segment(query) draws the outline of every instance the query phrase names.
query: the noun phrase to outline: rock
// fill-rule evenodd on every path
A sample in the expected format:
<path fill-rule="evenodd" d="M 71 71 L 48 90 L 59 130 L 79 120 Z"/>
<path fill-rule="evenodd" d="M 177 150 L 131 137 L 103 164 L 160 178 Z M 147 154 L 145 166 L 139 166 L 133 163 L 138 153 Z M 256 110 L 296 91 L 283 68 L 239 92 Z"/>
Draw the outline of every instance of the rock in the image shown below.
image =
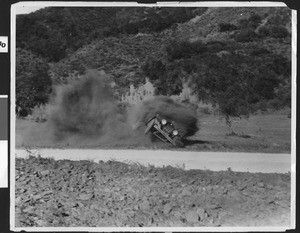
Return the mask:
<path fill-rule="evenodd" d="M 218 204 L 209 204 L 207 207 L 212 210 L 223 208 Z"/>
<path fill-rule="evenodd" d="M 147 224 L 149 226 L 151 226 L 154 222 L 154 218 L 152 217 L 151 217 Z"/>
<path fill-rule="evenodd" d="M 191 223 L 195 223 L 199 221 L 199 216 L 196 211 L 188 211 L 185 215 L 187 222 Z"/>
<path fill-rule="evenodd" d="M 69 194 L 65 192 L 64 191 L 61 195 L 63 196 L 61 197 L 68 198 L 69 198 Z"/>
<path fill-rule="evenodd" d="M 164 214 L 168 214 L 172 211 L 172 207 L 169 203 L 165 205 L 164 206 L 164 211 L 163 209 Z"/>
<path fill-rule="evenodd" d="M 78 202 L 77 201 L 76 206 L 83 207 L 84 207 L 84 204 L 80 202 Z"/>
<path fill-rule="evenodd" d="M 30 206 L 26 207 L 28 208 L 23 209 L 23 212 L 28 213 L 32 213 L 35 208 L 36 207 Z"/>
<path fill-rule="evenodd" d="M 223 218 L 228 214 L 227 211 L 223 210 L 218 213 L 218 218 L 221 219 Z"/>
<path fill-rule="evenodd" d="M 188 188 L 186 188 L 180 193 L 180 197 L 189 196 L 193 195 L 192 194 Z"/>
<path fill-rule="evenodd" d="M 147 201 L 142 201 L 144 202 L 139 205 L 140 209 L 146 211 L 150 209 L 150 203 Z"/>
<path fill-rule="evenodd" d="M 43 196 L 40 194 L 36 195 L 35 196 L 34 194 L 33 199 L 36 201 L 42 198 Z"/>
<path fill-rule="evenodd" d="M 206 212 L 204 208 L 200 207 L 196 210 L 196 212 L 198 215 L 201 221 L 202 221 L 206 218 L 205 217 Z"/>
<path fill-rule="evenodd" d="M 93 194 L 81 194 L 75 199 L 82 200 L 88 200 L 92 198 L 93 196 Z"/>
<path fill-rule="evenodd" d="M 215 220 L 212 218 L 208 220 L 209 225 L 213 225 Z"/>
<path fill-rule="evenodd" d="M 15 204 L 18 205 L 21 201 L 21 197 L 19 195 L 15 200 Z"/>
<path fill-rule="evenodd" d="M 106 188 L 105 187 L 104 192 L 110 193 L 112 191 L 108 188 Z"/>
<path fill-rule="evenodd" d="M 46 191 L 40 194 L 43 196 L 52 194 L 54 192 L 51 190 L 47 191 Z"/>
<path fill-rule="evenodd" d="M 100 207 L 96 204 L 92 204 L 90 207 L 90 209 L 94 209 L 99 210 L 102 208 L 98 208 Z"/>
<path fill-rule="evenodd" d="M 43 227 L 47 226 L 47 222 L 43 220 L 39 219 L 34 221 L 36 222 L 35 223 L 38 225 L 36 226 Z"/>
<path fill-rule="evenodd" d="M 49 174 L 51 172 L 49 170 L 45 170 L 40 172 L 41 174 L 41 175 L 45 176 Z"/>
<path fill-rule="evenodd" d="M 175 211 L 174 214 L 175 218 L 179 219 L 183 216 L 182 215 L 179 211 Z"/>

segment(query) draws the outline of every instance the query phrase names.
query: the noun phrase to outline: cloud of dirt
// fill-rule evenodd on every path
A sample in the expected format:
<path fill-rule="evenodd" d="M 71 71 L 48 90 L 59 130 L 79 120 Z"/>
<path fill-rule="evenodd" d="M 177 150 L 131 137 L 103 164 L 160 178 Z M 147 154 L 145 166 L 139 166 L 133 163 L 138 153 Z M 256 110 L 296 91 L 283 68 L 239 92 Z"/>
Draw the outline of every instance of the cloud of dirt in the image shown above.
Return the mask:
<path fill-rule="evenodd" d="M 175 126 L 179 129 L 179 133 L 184 136 L 191 136 L 198 130 L 197 123 L 196 112 L 182 105 L 167 97 L 157 97 L 140 103 L 139 105 L 122 107 L 114 97 L 110 78 L 102 72 L 91 70 L 78 80 L 56 88 L 55 92 L 55 96 L 48 108 L 49 116 L 46 123 L 31 131 L 30 135 L 24 137 L 26 142 L 38 146 L 60 146 L 83 147 L 90 146 L 107 147 L 130 146 L 146 146 L 153 145 L 148 135 L 143 134 L 145 127 L 136 127 L 137 122 L 142 126 L 152 117 L 157 113 L 169 120 L 174 121 Z"/>
<path fill-rule="evenodd" d="M 196 110 L 190 106 L 190 108 L 168 97 L 164 96 L 158 96 L 151 99 L 142 102 L 133 109 L 130 114 L 131 115 L 130 119 L 134 122 L 140 122 L 145 123 L 154 116 L 158 114 L 164 118 L 169 121 L 173 121 L 175 128 L 178 130 L 180 135 L 184 137 L 192 136 L 199 130 L 198 125 L 199 123 L 196 114 Z"/>
<path fill-rule="evenodd" d="M 134 131 L 128 121 L 127 109 L 121 107 L 114 98 L 111 86 L 111 81 L 109 77 L 103 73 L 97 71 L 91 70 L 79 80 L 67 85 L 61 87 L 57 89 L 55 98 L 51 112 L 49 121 L 49 125 L 53 126 L 54 132 L 54 137 L 56 141 L 63 141 L 71 145 L 103 145 L 107 146 L 120 145 L 150 144 L 149 139 L 139 130 Z"/>

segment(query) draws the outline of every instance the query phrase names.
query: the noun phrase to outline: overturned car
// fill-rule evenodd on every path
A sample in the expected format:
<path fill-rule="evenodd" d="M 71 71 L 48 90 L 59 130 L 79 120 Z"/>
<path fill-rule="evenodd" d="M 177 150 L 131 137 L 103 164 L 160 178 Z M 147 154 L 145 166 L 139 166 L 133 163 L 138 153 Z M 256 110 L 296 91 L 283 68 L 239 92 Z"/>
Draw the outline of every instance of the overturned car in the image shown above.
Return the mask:
<path fill-rule="evenodd" d="M 177 147 L 184 147 L 184 143 L 182 142 L 182 138 L 178 131 L 175 127 L 173 122 L 169 121 L 158 114 L 156 114 L 156 115 L 146 122 L 146 125 L 145 134 L 152 133 L 155 137 L 164 142 L 170 143 Z"/>

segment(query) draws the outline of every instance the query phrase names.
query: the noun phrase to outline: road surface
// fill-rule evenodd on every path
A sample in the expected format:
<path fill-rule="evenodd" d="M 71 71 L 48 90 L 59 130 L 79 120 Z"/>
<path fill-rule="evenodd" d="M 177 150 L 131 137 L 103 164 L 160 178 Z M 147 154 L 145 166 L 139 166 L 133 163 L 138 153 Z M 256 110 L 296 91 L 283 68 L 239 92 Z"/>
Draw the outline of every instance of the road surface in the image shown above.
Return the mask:
<path fill-rule="evenodd" d="M 36 149 L 31 151 L 31 153 L 36 156 L 39 154 L 43 157 L 50 157 L 55 159 L 84 160 L 91 160 L 97 162 L 100 160 L 106 161 L 112 159 L 123 162 L 137 162 L 143 165 L 167 166 L 168 165 L 181 167 L 187 169 L 208 169 L 214 171 L 226 170 L 230 167 L 233 171 L 274 173 L 272 172 L 285 173 L 291 171 L 291 154 L 252 153 L 232 152 L 186 152 L 178 151 L 156 150 L 113 150 L 79 149 Z M 15 153 L 16 157 L 28 157 L 28 152 L 25 150 L 16 150 Z"/>

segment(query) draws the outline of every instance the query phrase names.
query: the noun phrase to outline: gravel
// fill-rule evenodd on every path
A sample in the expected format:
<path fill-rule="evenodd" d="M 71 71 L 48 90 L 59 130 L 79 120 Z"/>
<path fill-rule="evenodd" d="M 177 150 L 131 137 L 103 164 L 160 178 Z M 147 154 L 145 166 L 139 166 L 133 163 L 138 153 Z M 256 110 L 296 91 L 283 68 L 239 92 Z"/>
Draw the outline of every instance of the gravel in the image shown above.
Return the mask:
<path fill-rule="evenodd" d="M 181 168 L 168 166 L 161 168 L 150 166 L 146 167 L 136 163 L 129 164 L 116 161 L 103 162 L 59 160 L 31 156 L 27 158 L 16 158 L 15 211 L 16 227 L 29 227 L 34 226 L 47 227 L 168 227 L 207 226 L 211 227 L 230 226 L 285 226 L 290 224 L 290 174 L 235 172 L 230 170 L 217 172 L 208 170 L 185 170 Z"/>

